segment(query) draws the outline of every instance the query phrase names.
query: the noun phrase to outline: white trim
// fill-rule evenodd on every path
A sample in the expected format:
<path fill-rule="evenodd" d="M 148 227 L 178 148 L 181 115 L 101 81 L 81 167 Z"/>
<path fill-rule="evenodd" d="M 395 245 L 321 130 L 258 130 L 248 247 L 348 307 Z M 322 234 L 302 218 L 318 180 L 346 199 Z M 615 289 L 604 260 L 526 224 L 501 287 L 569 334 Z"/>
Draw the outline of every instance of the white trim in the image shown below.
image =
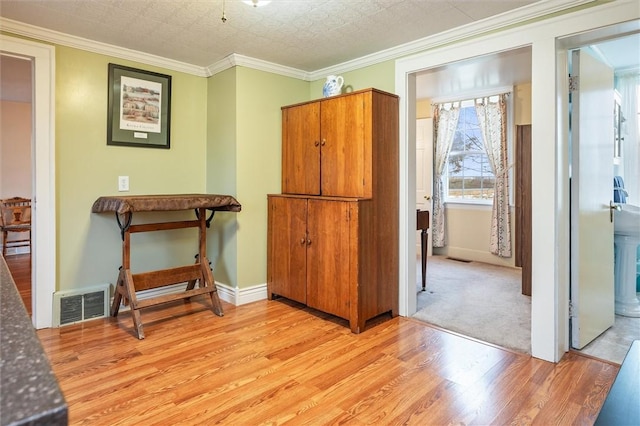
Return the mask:
<path fill-rule="evenodd" d="M 444 203 L 445 209 L 466 210 L 471 210 L 490 211 L 492 208 L 492 202 L 488 202 L 472 201 L 470 200 L 466 201 L 458 200 L 453 201 L 445 201 Z"/>
<path fill-rule="evenodd" d="M 267 287 L 266 283 L 240 289 L 235 287 L 231 287 L 225 284 L 217 283 L 219 295 L 221 299 L 238 306 L 258 301 L 267 299 Z"/>
<path fill-rule="evenodd" d="M 317 70 L 310 73 L 311 80 L 321 79 L 330 74 L 337 74 L 356 70 L 368 66 L 414 54 L 465 40 L 505 28 L 533 20 L 574 7 L 592 2 L 596 0 L 543 0 L 514 10 L 506 12 L 446 31 L 352 60 L 333 66 Z"/>
<path fill-rule="evenodd" d="M 35 38 L 40 40 L 95 53 L 138 62 L 171 70 L 195 75 L 203 77 L 207 76 L 204 67 L 189 64 L 146 53 L 104 43 L 70 35 L 63 33 L 0 17 L 0 27 L 4 31 L 19 35 Z"/>
<path fill-rule="evenodd" d="M 508 86 L 488 87 L 480 89 L 457 93 L 453 96 L 435 98 L 431 99 L 431 105 L 439 104 L 457 102 L 462 102 L 461 107 L 472 106 L 474 101 L 479 98 L 490 97 L 497 96 L 501 94 L 508 94 L 513 95 L 514 85 Z M 463 105 L 467 102 L 471 103 L 471 105 Z"/>
<path fill-rule="evenodd" d="M 532 93 L 532 173 L 533 181 L 532 204 L 536 212 L 533 216 L 532 356 L 556 363 L 568 349 L 568 336 L 566 332 L 568 321 L 568 300 L 566 296 L 569 283 L 568 271 L 568 194 L 566 190 L 566 158 L 559 133 L 560 117 L 556 101 L 558 86 L 556 79 L 557 56 L 556 42 L 558 38 L 640 18 L 640 11 L 634 1 L 620 1 L 602 4 L 572 13 L 550 18 L 428 51 L 396 61 L 395 92 L 401 97 L 400 108 L 400 247 L 399 251 L 400 271 L 399 314 L 407 316 L 415 313 L 415 257 L 407 255 L 415 250 L 415 227 L 410 226 L 415 214 L 415 174 L 409 152 L 415 149 L 415 138 L 411 136 L 411 123 L 415 123 L 415 72 L 470 58 L 532 45 L 532 87 L 536 88 Z"/>
<path fill-rule="evenodd" d="M 310 81 L 310 74 L 305 71 L 246 56 L 237 54 L 232 54 L 219 61 L 207 67 L 207 75 L 209 76 L 214 75 L 227 69 L 237 66 L 241 66 L 294 78 L 306 81 Z"/>
<path fill-rule="evenodd" d="M 220 282 L 216 282 L 217 292 L 220 299 L 233 305 L 238 306 L 258 301 L 267 299 L 267 287 L 266 283 L 240 289 L 228 285 Z M 179 283 L 171 285 L 136 292 L 136 298 L 141 301 L 165 295 L 182 293 L 185 289 L 185 283 Z M 124 311 L 129 310 L 129 306 L 122 304 L 120 310 Z M 111 305 L 113 299 L 112 297 L 110 304 Z"/>
<path fill-rule="evenodd" d="M 232 54 L 206 67 L 181 62 L 146 53 L 78 37 L 0 17 L 0 26 L 4 31 L 53 43 L 83 50 L 199 76 L 208 77 L 235 66 L 242 66 L 308 81 L 323 79 L 326 75 L 347 72 L 460 41 L 498 30 L 502 28 L 519 24 L 591 2 L 596 0 L 543 0 L 538 2 L 446 31 L 332 66 L 309 72 L 237 54 Z"/>
<path fill-rule="evenodd" d="M 51 327 L 53 319 L 53 296 L 56 286 L 56 219 L 55 190 L 56 186 L 55 173 L 55 47 L 48 45 L 0 34 L 0 51 L 32 59 L 33 64 L 34 97 L 32 123 L 33 134 L 32 147 L 33 200 L 32 205 L 32 249 L 33 253 L 32 270 L 32 322 L 37 329 Z"/>

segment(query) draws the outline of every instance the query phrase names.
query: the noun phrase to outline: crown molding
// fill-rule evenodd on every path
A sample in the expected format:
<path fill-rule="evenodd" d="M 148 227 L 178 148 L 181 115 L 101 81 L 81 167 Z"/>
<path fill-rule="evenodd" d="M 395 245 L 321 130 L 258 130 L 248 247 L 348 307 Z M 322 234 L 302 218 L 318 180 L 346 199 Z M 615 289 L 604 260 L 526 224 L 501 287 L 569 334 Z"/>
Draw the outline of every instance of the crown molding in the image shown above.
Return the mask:
<path fill-rule="evenodd" d="M 200 66 L 193 65 L 146 53 L 104 43 L 82 38 L 4 18 L 0 16 L 0 29 L 9 33 L 78 49 L 114 57 L 122 59 L 129 60 L 198 76 L 206 77 L 206 69 Z"/>
<path fill-rule="evenodd" d="M 210 76 L 218 73 L 235 66 L 242 66 L 258 70 L 269 72 L 306 81 L 310 81 L 310 76 L 308 72 L 301 70 L 258 59 L 234 53 L 229 55 L 223 59 L 207 67 L 207 75 Z"/>
<path fill-rule="evenodd" d="M 597 0 L 543 0 L 526 6 L 430 36 L 329 67 L 309 72 L 238 54 L 232 54 L 206 67 L 198 66 L 104 43 L 82 38 L 0 17 L 0 28 L 6 32 L 43 41 L 136 62 L 203 77 L 208 77 L 235 66 L 242 66 L 307 81 L 312 81 L 323 78 L 327 75 L 351 71 L 456 42 L 539 18 L 596 1 Z"/>
<path fill-rule="evenodd" d="M 311 81 L 321 79 L 330 74 L 337 74 L 351 71 L 390 60 L 394 60 L 399 58 L 478 36 L 507 27 L 521 24 L 525 22 L 537 19 L 572 8 L 595 2 L 597 0 L 543 0 L 520 8 L 477 21 L 391 48 L 358 58 L 333 66 L 317 70 L 310 73 Z"/>

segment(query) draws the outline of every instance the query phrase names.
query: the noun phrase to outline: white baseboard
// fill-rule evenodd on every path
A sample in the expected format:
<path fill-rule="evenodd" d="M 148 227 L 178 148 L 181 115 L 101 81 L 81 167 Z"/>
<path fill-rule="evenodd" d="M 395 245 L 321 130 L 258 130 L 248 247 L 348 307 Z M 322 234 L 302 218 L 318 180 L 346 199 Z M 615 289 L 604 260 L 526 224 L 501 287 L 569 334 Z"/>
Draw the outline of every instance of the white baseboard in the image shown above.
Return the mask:
<path fill-rule="evenodd" d="M 218 290 L 219 297 L 223 300 L 238 306 L 258 301 L 267 299 L 267 287 L 266 283 L 240 289 L 220 283 L 216 283 Z"/>
<path fill-rule="evenodd" d="M 232 304 L 238 306 L 257 301 L 267 299 L 267 288 L 266 284 L 262 284 L 246 288 L 239 289 L 225 284 L 217 282 L 216 285 L 219 298 L 224 301 Z M 173 294 L 184 292 L 186 286 L 185 282 L 171 285 L 137 292 L 135 297 L 139 300 L 143 300 L 153 298 L 164 295 Z M 121 305 L 120 310 L 124 311 L 129 309 L 129 306 Z"/>
<path fill-rule="evenodd" d="M 23 254 L 28 254 L 31 252 L 30 247 L 25 246 L 23 247 L 7 247 L 6 254 L 6 256 L 16 255 Z"/>

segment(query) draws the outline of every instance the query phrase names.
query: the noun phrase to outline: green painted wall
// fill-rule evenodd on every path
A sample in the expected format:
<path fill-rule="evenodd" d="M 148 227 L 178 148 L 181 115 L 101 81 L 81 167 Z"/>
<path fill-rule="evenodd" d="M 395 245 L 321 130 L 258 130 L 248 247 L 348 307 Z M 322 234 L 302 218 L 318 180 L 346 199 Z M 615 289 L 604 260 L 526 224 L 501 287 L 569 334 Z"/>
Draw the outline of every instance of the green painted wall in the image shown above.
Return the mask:
<path fill-rule="evenodd" d="M 56 98 L 56 148 L 57 262 L 57 290 L 67 290 L 108 282 L 114 283 L 121 263 L 121 240 L 113 214 L 91 214 L 91 206 L 98 197 L 104 195 L 117 195 L 117 179 L 120 174 L 130 176 L 130 194 L 147 194 L 201 192 L 205 191 L 206 163 L 206 79 L 62 46 L 56 46 L 55 94 Z M 106 146 L 107 115 L 107 82 L 109 62 L 172 75 L 172 105 L 171 150 L 160 149 Z M 191 229 L 156 233 L 135 234 L 132 238 L 132 268 L 134 272 L 163 268 L 193 262 L 193 256 L 197 251 L 197 244 L 191 234 L 196 231 Z M 151 215 L 153 220 L 180 217 L 181 213 Z M 135 214 L 134 223 L 146 218 L 149 214 Z M 165 244 L 170 237 L 174 244 Z"/>
<path fill-rule="evenodd" d="M 281 191 L 281 106 L 321 98 L 324 79 L 309 82 L 243 67 L 236 67 L 206 78 L 171 71 L 62 46 L 56 46 L 56 143 L 58 290 L 69 290 L 107 282 L 115 283 L 121 260 L 121 240 L 113 214 L 91 214 L 91 205 L 100 195 L 117 195 L 117 177 L 124 174 L 130 177 L 131 194 L 208 192 L 233 195 L 243 204 L 241 214 L 218 212 L 208 235 L 208 252 L 217 280 L 232 287 L 245 288 L 266 283 L 266 242 L 267 224 L 266 195 Z M 109 62 L 172 75 L 172 115 L 171 146 L 170 150 L 106 146 L 107 94 L 107 67 Z M 195 230 L 176 230 L 168 232 L 137 234 L 132 237 L 132 264 L 134 273 L 191 263 L 197 250 Z M 393 60 L 345 73 L 345 92 L 373 87 L 393 93 L 395 66 Z M 190 211 L 162 214 L 138 213 L 133 222 L 191 218 Z"/>
<path fill-rule="evenodd" d="M 390 60 L 388 61 L 341 74 L 344 79 L 343 93 L 370 88 L 374 88 L 391 93 L 395 93 L 395 61 Z M 312 82 L 310 89 L 310 99 L 322 98 L 322 89 L 326 79 L 322 78 Z"/>
<path fill-rule="evenodd" d="M 236 150 L 237 125 L 236 120 L 236 71 L 234 67 L 207 79 L 207 113 L 206 192 L 231 195 L 237 198 L 237 177 L 239 172 Z M 238 245 L 237 240 L 238 218 L 246 212 L 239 213 L 221 212 L 217 213 L 208 234 L 208 242 L 207 253 L 212 264 L 216 281 L 232 286 L 237 286 L 237 272 Z"/>
<path fill-rule="evenodd" d="M 91 204 L 101 195 L 117 195 L 117 176 L 130 176 L 130 194 L 207 192 L 234 195 L 244 207 L 239 214 L 218 212 L 208 235 L 208 254 L 213 266 L 216 280 L 233 287 L 245 288 L 266 283 L 267 194 L 281 192 L 281 107 L 321 97 L 323 81 L 309 82 L 243 67 L 234 67 L 208 79 L 56 45 L 56 129 L 58 236 L 58 290 L 68 290 L 108 282 L 114 283 L 121 263 L 121 240 L 113 214 L 90 214 Z M 107 95 L 107 66 L 109 62 L 172 75 L 172 115 L 171 146 L 170 150 L 106 146 Z M 132 265 L 134 273 L 191 263 L 196 252 L 196 230 L 135 234 L 132 239 Z M 344 74 L 346 90 L 357 90 L 370 87 L 393 91 L 395 65 L 390 61 Z M 135 215 L 134 222 L 191 218 L 189 211 L 163 214 L 140 213 Z"/>
<path fill-rule="evenodd" d="M 246 212 L 240 220 L 238 268 L 239 287 L 266 283 L 266 274 L 267 194 L 281 192 L 281 106 L 308 100 L 309 83 L 301 80 L 243 67 L 237 67 L 238 82 L 237 93 L 237 159 L 242 172 L 238 176 L 238 195 Z"/>
<path fill-rule="evenodd" d="M 212 231 L 209 254 L 219 253 L 218 259 L 223 259 L 222 264 L 215 262 L 214 272 L 216 280 L 234 287 L 244 288 L 264 284 L 266 278 L 267 194 L 281 192 L 281 106 L 308 100 L 309 82 L 243 67 L 236 67 L 209 78 L 208 109 L 209 113 L 207 165 L 207 188 L 209 192 L 228 193 L 234 195 L 243 206 L 241 214 L 220 214 L 220 220 Z"/>

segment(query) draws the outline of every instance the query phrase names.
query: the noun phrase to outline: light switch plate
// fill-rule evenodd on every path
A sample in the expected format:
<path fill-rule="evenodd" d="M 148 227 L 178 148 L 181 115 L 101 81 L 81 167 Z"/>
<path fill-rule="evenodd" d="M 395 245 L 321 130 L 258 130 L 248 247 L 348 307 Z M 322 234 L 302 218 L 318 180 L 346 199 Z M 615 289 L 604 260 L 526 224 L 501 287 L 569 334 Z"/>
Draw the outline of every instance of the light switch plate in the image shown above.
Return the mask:
<path fill-rule="evenodd" d="M 129 191 L 129 176 L 119 176 L 118 179 L 118 191 L 120 192 L 124 192 Z"/>

